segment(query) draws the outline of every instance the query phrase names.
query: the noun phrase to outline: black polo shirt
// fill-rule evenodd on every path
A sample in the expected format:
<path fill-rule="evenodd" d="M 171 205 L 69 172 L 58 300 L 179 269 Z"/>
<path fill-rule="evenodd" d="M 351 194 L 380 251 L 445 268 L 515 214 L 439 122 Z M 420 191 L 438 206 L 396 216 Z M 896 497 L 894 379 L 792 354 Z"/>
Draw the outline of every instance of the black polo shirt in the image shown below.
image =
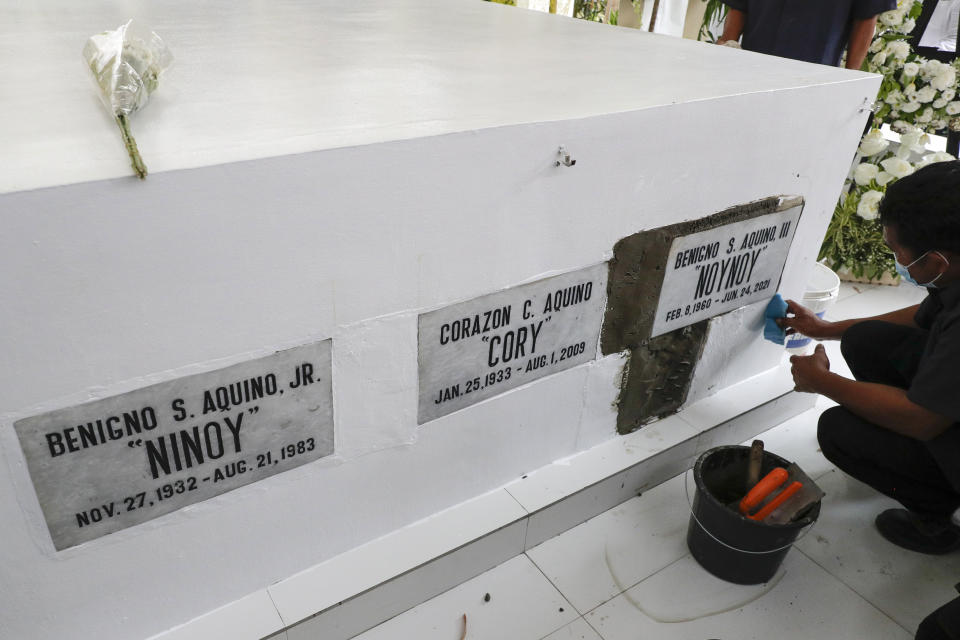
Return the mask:
<path fill-rule="evenodd" d="M 927 442 L 927 446 L 943 471 L 956 489 L 960 490 L 960 415 L 960 388 L 958 370 L 960 363 L 960 283 L 955 283 L 944 289 L 932 289 L 917 311 L 914 320 L 920 328 L 930 331 L 916 374 L 911 381 L 907 394 L 909 400 L 931 411 L 953 420 L 954 424 L 939 436 Z"/>
<path fill-rule="evenodd" d="M 896 8 L 896 0 L 722 0 L 730 8 L 742 11 L 747 15 L 741 44 L 744 49 L 782 57 L 834 66 L 838 65 L 849 38 L 851 26 L 854 20 L 865 19 Z"/>

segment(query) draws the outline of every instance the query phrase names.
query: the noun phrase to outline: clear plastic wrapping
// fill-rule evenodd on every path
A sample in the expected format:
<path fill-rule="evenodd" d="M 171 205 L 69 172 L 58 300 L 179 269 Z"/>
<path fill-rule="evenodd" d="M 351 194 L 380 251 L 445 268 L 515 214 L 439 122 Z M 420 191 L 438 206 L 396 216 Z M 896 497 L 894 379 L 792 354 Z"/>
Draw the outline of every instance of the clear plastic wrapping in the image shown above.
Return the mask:
<path fill-rule="evenodd" d="M 144 25 L 131 20 L 114 30 L 92 36 L 84 46 L 83 57 L 92 72 L 101 92 L 102 99 L 118 123 L 134 169 L 140 178 L 146 177 L 146 168 L 140 156 L 129 128 L 129 117 L 147 104 L 150 94 L 157 89 L 161 75 L 172 64 L 173 57 L 169 49 L 159 36 Z"/>

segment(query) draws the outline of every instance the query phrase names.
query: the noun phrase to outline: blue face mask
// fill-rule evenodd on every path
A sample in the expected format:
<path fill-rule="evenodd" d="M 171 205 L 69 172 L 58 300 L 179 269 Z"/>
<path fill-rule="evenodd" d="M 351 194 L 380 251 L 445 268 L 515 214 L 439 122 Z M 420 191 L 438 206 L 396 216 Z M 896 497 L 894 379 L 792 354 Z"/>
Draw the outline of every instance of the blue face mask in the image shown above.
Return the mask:
<path fill-rule="evenodd" d="M 935 283 L 943 274 L 943 271 L 934 279 L 926 283 L 919 283 L 909 274 L 909 269 L 932 251 L 927 251 L 908 265 L 903 265 L 895 259 L 895 270 L 904 280 L 914 285 L 929 288 L 936 288 Z M 939 255 L 949 265 L 949 263 L 943 255 L 936 251 L 933 252 Z"/>

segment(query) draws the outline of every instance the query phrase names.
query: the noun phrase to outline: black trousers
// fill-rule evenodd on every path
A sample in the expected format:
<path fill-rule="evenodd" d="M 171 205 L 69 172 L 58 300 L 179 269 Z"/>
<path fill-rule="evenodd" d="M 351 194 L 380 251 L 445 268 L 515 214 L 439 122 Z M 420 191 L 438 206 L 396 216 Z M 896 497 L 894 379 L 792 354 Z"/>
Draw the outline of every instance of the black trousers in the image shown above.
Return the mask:
<path fill-rule="evenodd" d="M 838 405 L 825 411 L 819 419 L 818 440 L 825 457 L 846 473 L 901 503 L 905 508 L 922 515 L 945 519 L 960 506 L 960 494 L 952 487 L 923 442 L 896 433 L 873 424 Z M 927 335 L 923 330 L 877 321 L 857 323 L 846 331 L 841 342 L 841 350 L 856 380 L 907 388 L 916 373 Z"/>
<path fill-rule="evenodd" d="M 960 636 L 960 598 L 956 598 L 933 612 L 922 621 L 917 630 L 914 640 L 957 640 Z"/>

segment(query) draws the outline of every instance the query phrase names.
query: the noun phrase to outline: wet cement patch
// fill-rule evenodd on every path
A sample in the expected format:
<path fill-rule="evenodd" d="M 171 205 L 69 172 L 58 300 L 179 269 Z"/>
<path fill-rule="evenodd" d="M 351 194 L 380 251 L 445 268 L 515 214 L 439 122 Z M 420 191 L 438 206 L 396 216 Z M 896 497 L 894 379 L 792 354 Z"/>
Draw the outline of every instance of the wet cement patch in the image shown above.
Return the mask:
<path fill-rule="evenodd" d="M 709 324 L 707 320 L 650 339 L 671 244 L 675 238 L 768 214 L 796 204 L 796 200 L 782 201 L 780 197 L 771 197 L 727 209 L 707 217 L 637 233 L 620 240 L 614 247 L 614 255 L 609 264 L 608 299 L 601 337 L 601 350 L 604 355 L 630 350 L 630 360 L 624 375 L 618 406 L 618 433 L 626 434 L 657 418 L 676 412 L 686 399 L 695 367 L 703 351 Z"/>
<path fill-rule="evenodd" d="M 697 362 L 701 356 L 706 339 L 709 322 L 706 320 L 651 339 L 631 350 L 631 355 L 621 390 L 618 406 L 617 430 L 622 434 L 630 433 L 656 418 L 662 417 L 676 412 L 686 398 Z"/>

